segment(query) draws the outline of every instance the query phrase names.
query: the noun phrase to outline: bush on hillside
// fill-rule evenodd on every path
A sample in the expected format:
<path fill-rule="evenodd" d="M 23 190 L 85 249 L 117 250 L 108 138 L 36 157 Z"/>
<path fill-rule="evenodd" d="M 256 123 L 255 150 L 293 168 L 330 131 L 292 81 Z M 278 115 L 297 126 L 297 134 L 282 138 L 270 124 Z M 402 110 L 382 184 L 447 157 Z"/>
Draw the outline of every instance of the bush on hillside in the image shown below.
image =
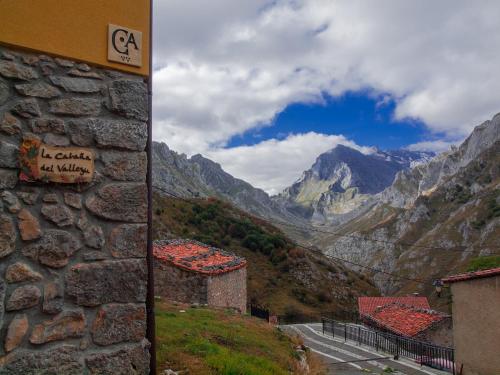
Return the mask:
<path fill-rule="evenodd" d="M 495 268 L 500 267 L 500 256 L 482 256 L 484 257 L 479 257 L 472 259 L 469 263 L 467 270 L 467 272 L 471 272 L 475 271 Z"/>

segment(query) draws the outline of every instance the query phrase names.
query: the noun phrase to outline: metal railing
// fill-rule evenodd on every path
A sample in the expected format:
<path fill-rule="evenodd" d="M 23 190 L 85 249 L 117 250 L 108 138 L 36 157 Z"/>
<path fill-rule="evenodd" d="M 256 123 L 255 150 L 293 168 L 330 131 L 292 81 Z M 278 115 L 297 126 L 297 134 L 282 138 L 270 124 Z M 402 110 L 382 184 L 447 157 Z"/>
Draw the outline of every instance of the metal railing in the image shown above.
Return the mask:
<path fill-rule="evenodd" d="M 378 351 L 386 352 L 392 355 L 396 358 L 400 356 L 409 358 L 414 360 L 421 365 L 426 365 L 438 369 L 451 372 L 455 375 L 454 350 L 451 348 L 439 346 L 410 338 L 396 335 L 389 333 L 365 328 L 360 325 L 357 325 L 341 322 L 327 318 L 322 318 L 322 326 L 323 334 L 331 334 L 333 338 L 337 337 L 345 341 L 350 340 L 355 342 L 359 345 L 366 345 L 374 348 Z"/>
<path fill-rule="evenodd" d="M 260 318 L 260 319 L 269 320 L 270 313 L 268 309 L 265 309 L 261 307 L 256 305 L 250 304 L 249 307 L 250 312 L 251 316 L 254 316 Z"/>

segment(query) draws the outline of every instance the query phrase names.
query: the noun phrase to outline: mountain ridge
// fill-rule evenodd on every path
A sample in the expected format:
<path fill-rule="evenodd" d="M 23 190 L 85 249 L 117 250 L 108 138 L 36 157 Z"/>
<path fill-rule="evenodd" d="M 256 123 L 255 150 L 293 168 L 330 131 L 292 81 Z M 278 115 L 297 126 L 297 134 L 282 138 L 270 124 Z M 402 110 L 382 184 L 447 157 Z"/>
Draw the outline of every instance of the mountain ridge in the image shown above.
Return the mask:
<path fill-rule="evenodd" d="M 281 203 L 280 204 L 314 222 L 338 223 L 346 220 L 370 202 L 370 198 L 381 192 L 391 184 L 398 172 L 428 160 L 434 154 L 427 152 L 420 152 L 404 150 L 381 151 L 376 149 L 373 153 L 365 154 L 355 149 L 342 145 L 337 146 L 319 155 L 310 169 L 304 171 L 301 178 L 273 199 Z M 302 206 L 302 212 L 297 208 Z"/>
<path fill-rule="evenodd" d="M 261 189 L 254 187 L 249 183 L 235 177 L 224 171 L 220 164 L 204 157 L 200 153 L 189 158 L 184 154 L 180 154 L 170 149 L 165 143 L 153 142 L 153 185 L 158 191 L 165 190 L 185 198 L 208 197 L 214 196 L 228 201 L 247 212 L 259 216 L 298 223 L 302 222 L 301 218 L 296 216 L 271 199 L 267 193 Z"/>

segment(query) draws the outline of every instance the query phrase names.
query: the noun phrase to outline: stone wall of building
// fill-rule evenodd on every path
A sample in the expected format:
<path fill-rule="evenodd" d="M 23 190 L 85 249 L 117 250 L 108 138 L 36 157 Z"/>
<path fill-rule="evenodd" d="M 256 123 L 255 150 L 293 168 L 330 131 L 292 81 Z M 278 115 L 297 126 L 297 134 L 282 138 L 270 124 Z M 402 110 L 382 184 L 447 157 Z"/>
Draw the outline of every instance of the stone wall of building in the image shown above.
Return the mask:
<path fill-rule="evenodd" d="M 166 300 L 184 303 L 190 303 L 207 304 L 213 307 L 228 307 L 238 309 L 241 313 L 246 313 L 247 296 L 246 277 L 246 267 L 236 270 L 216 275 L 211 275 L 183 269 L 164 261 L 159 260 L 155 258 L 154 263 L 155 285 L 155 295 L 166 299 Z"/>
<path fill-rule="evenodd" d="M 431 343 L 435 345 L 447 347 L 453 347 L 453 340 L 452 321 L 451 317 L 442 320 L 436 323 L 417 336 L 416 335 L 415 339 L 425 341 Z"/>
<path fill-rule="evenodd" d="M 146 153 L 148 108 L 146 83 L 141 77 L 91 67 L 85 64 L 0 47 L 0 374 L 147 374 L 149 370 L 149 344 L 146 339 L 146 312 L 147 268 L 146 264 L 147 218 Z M 92 149 L 96 156 L 96 171 L 92 182 L 85 184 L 26 183 L 18 180 L 19 168 L 18 154 L 22 140 L 27 137 L 37 138 L 47 144 L 59 146 L 80 146 Z"/>
<path fill-rule="evenodd" d="M 207 276 L 199 273 L 185 270 L 165 262 L 155 259 L 154 262 L 155 288 L 155 296 L 159 296 L 168 300 L 185 303 L 190 303 L 207 304 Z"/>
<path fill-rule="evenodd" d="M 247 298 L 246 277 L 246 267 L 244 267 L 233 271 L 217 275 L 210 276 L 208 280 L 208 302 L 209 306 L 226 307 L 236 308 L 242 313 L 246 313 Z"/>
<path fill-rule="evenodd" d="M 459 370 L 463 365 L 463 375 L 479 375 L 500 374 L 500 357 L 499 353 L 500 343 L 500 321 L 499 317 L 500 305 L 500 275 L 486 278 L 472 279 L 467 281 L 455 282 L 451 284 L 452 300 L 453 334 L 456 364 Z"/>

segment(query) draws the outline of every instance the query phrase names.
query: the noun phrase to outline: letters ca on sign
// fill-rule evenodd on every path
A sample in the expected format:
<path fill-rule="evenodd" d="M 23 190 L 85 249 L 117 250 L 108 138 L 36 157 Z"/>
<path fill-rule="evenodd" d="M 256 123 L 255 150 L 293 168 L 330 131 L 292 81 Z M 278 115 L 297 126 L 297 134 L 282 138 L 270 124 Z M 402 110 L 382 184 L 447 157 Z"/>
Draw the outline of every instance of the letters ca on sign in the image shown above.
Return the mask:
<path fill-rule="evenodd" d="M 109 24 L 108 31 L 108 60 L 124 64 L 140 67 L 142 66 L 142 32 L 115 25 Z"/>

